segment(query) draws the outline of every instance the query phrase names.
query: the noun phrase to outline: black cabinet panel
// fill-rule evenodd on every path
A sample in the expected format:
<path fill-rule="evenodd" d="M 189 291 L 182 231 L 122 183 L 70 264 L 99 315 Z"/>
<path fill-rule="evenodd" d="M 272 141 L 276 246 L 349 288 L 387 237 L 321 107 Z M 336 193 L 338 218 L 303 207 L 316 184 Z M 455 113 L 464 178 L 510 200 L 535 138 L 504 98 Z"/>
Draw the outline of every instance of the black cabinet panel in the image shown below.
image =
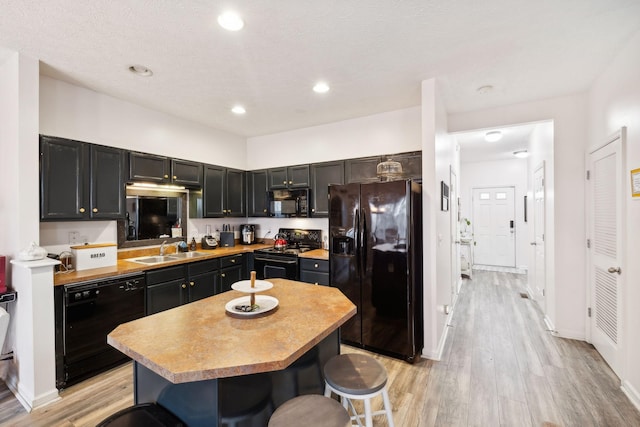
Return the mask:
<path fill-rule="evenodd" d="M 225 292 L 231 289 L 231 285 L 240 280 L 248 279 L 248 274 L 246 270 L 247 262 L 247 258 L 245 254 L 236 254 L 220 258 L 220 291 Z"/>
<path fill-rule="evenodd" d="M 226 176 L 227 177 L 225 190 L 226 198 L 225 212 L 226 216 L 235 217 L 244 217 L 246 214 L 246 199 L 245 172 L 241 170 L 227 169 Z"/>
<path fill-rule="evenodd" d="M 125 152 L 119 149 L 55 137 L 41 136 L 40 141 L 40 215 L 42 221 L 59 220 L 118 219 L 125 216 Z"/>
<path fill-rule="evenodd" d="M 91 146 L 91 191 L 90 195 L 91 217 L 109 219 L 125 217 L 125 201 L 126 195 L 125 184 L 123 178 L 125 175 L 125 151 L 109 147 L 99 146 Z"/>
<path fill-rule="evenodd" d="M 146 300 L 147 298 L 146 311 L 146 315 L 150 315 L 156 313 L 176 307 L 184 303 L 184 296 L 185 284 L 184 279 L 179 279 L 180 280 L 167 281 L 154 285 L 147 285 Z"/>
<path fill-rule="evenodd" d="M 84 207 L 85 182 L 84 177 L 87 164 L 85 157 L 85 145 L 79 142 L 65 139 L 41 136 L 40 141 L 40 210 L 42 220 L 52 220 L 83 219 L 89 206 Z"/>
<path fill-rule="evenodd" d="M 287 169 L 285 166 L 280 168 L 272 168 L 268 170 L 269 189 L 284 189 L 288 188 L 288 184 Z"/>
<path fill-rule="evenodd" d="M 224 190 L 226 181 L 226 173 L 225 168 L 211 165 L 204 165 L 204 172 L 203 199 L 203 216 L 208 218 L 215 217 L 221 217 L 225 216 L 224 207 L 224 198 L 225 194 Z"/>
<path fill-rule="evenodd" d="M 213 272 L 204 273 L 192 276 L 189 277 L 189 302 L 195 301 L 212 296 L 219 292 L 218 279 L 218 271 L 211 271 Z"/>
<path fill-rule="evenodd" d="M 172 183 L 182 185 L 189 187 L 201 187 L 203 178 L 203 164 L 184 160 L 174 159 L 171 160 L 172 176 Z"/>
<path fill-rule="evenodd" d="M 268 169 L 269 190 L 295 188 L 305 188 L 309 187 L 309 164 L 299 165 L 285 167 L 273 168 Z"/>
<path fill-rule="evenodd" d="M 328 186 L 331 184 L 337 185 L 344 184 L 345 174 L 345 161 L 336 161 L 314 164 L 311 165 L 311 186 L 312 212 L 314 217 L 328 217 Z"/>
<path fill-rule="evenodd" d="M 403 178 L 408 179 L 422 179 L 422 154 L 419 150 L 418 152 L 401 153 L 387 156 L 385 157 L 401 163 L 403 170 Z"/>
<path fill-rule="evenodd" d="M 377 165 L 381 162 L 381 157 L 368 157 L 366 158 L 361 158 L 345 160 L 346 183 L 356 183 L 374 182 L 379 180 L 377 176 Z"/>
<path fill-rule="evenodd" d="M 300 259 L 300 281 L 310 283 L 321 285 L 329 285 L 330 280 L 329 277 L 329 262 L 325 260 L 311 259 Z"/>
<path fill-rule="evenodd" d="M 170 182 L 171 165 L 169 158 L 152 154 L 133 152 L 129 152 L 129 179 L 133 181 L 138 181 L 162 183 L 166 183 Z"/>
<path fill-rule="evenodd" d="M 267 211 L 267 201 L 268 181 L 267 170 L 258 170 L 254 171 L 247 172 L 248 188 L 247 194 L 248 202 L 248 216 L 255 217 L 264 217 L 268 216 Z"/>

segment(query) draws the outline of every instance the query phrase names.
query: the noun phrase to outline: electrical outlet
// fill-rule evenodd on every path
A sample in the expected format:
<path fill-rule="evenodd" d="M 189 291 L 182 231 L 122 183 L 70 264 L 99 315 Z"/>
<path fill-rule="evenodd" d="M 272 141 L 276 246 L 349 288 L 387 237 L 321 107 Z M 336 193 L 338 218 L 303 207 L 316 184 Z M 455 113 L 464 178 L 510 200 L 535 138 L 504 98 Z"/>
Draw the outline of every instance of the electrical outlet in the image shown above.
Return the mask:
<path fill-rule="evenodd" d="M 68 233 L 69 240 L 69 244 L 72 245 L 78 245 L 79 243 L 80 237 L 80 233 L 76 231 L 73 231 Z"/>

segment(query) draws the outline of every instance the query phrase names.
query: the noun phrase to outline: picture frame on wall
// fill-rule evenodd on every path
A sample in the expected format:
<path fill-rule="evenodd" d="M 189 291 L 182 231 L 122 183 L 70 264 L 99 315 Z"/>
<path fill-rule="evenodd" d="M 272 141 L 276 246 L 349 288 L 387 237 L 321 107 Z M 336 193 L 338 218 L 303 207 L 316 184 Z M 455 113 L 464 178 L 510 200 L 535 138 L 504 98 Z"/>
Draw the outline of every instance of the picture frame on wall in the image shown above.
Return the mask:
<path fill-rule="evenodd" d="M 441 210 L 444 211 L 448 211 L 449 209 L 449 186 L 443 181 L 441 181 Z"/>

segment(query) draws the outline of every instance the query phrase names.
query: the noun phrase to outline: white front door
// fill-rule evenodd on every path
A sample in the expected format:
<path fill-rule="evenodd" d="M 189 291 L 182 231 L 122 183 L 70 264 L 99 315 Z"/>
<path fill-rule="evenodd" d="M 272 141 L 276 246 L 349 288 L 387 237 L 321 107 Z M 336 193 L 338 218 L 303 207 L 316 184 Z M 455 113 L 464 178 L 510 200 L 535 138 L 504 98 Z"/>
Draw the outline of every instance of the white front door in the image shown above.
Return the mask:
<path fill-rule="evenodd" d="M 538 303 L 542 310 L 545 311 L 546 304 L 545 295 L 546 278 L 545 273 L 545 196 L 544 177 L 545 173 L 544 162 L 534 172 L 533 216 L 534 232 L 534 239 L 531 243 L 534 247 L 534 263 L 532 271 L 532 276 L 534 298 Z"/>
<path fill-rule="evenodd" d="M 474 264 L 509 267 L 515 267 L 515 216 L 514 187 L 499 187 L 495 188 L 473 188 L 473 228 L 475 244 L 474 251 Z"/>
<path fill-rule="evenodd" d="M 620 376 L 622 364 L 621 334 L 623 318 L 622 307 L 622 290 L 624 270 L 621 265 L 621 258 L 624 234 L 622 230 L 623 194 L 622 152 L 625 133 L 624 129 L 613 136 L 606 145 L 590 153 L 588 169 L 590 177 L 588 181 L 589 213 L 589 235 L 590 243 L 589 258 L 590 316 L 591 342 L 617 375 Z"/>

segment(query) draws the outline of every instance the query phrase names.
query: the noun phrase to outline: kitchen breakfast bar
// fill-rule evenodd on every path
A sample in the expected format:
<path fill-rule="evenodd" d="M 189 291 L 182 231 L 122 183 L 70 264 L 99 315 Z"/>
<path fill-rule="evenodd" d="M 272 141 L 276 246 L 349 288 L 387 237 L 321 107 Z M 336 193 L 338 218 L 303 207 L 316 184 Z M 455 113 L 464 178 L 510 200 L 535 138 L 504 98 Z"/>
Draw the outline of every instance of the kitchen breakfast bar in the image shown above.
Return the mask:
<path fill-rule="evenodd" d="M 327 360 L 340 352 L 339 327 L 356 313 L 356 308 L 338 289 L 282 279 L 268 279 L 274 287 L 258 294 L 276 298 L 279 304 L 273 310 L 253 316 L 230 313 L 225 308 L 228 302 L 247 294 L 234 290 L 120 325 L 107 336 L 108 343 L 134 360 L 134 400 L 136 404 L 155 402 L 164 407 L 190 426 L 219 426 L 223 424 L 233 425 L 237 421 L 248 421 L 248 425 L 266 425 L 266 421 L 274 409 L 295 395 L 324 392 L 322 367 Z"/>

